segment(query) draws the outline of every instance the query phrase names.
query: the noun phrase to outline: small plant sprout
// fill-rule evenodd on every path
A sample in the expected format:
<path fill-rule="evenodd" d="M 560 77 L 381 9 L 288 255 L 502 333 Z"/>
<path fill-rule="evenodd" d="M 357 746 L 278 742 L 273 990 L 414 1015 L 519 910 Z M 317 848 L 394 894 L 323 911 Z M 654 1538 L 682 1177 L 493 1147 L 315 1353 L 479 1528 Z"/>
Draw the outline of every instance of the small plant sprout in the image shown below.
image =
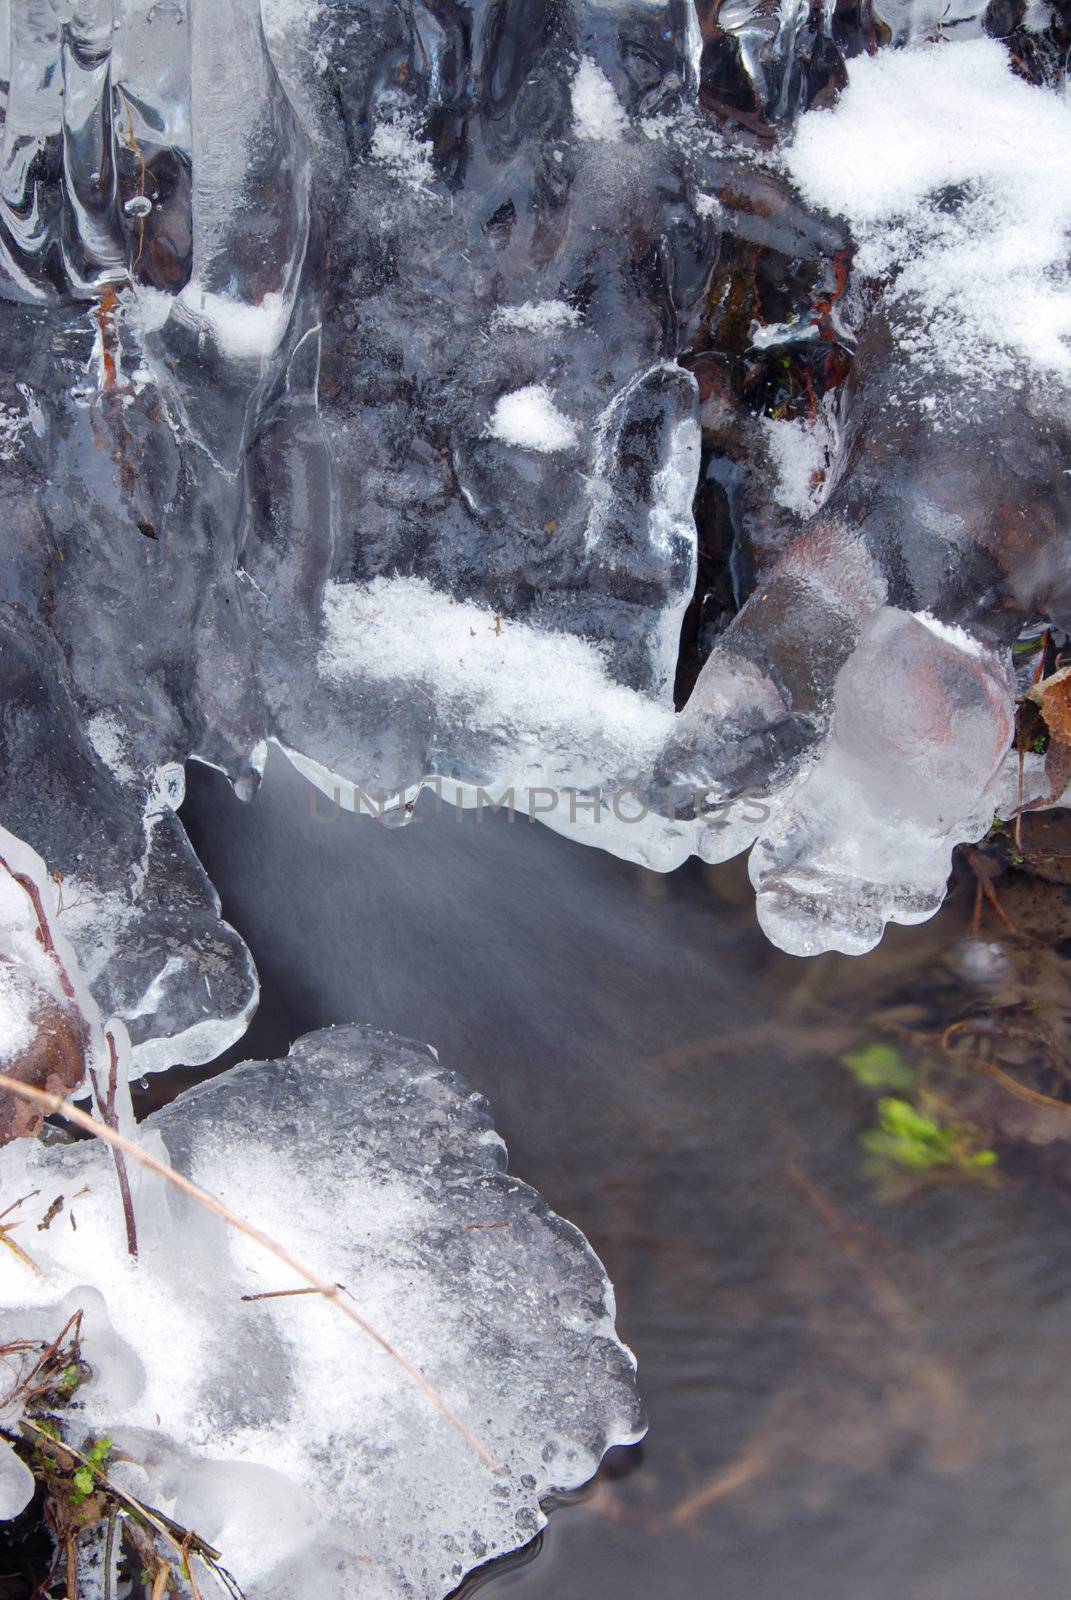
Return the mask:
<path fill-rule="evenodd" d="M 895 1047 L 883 1042 L 874 1042 L 841 1056 L 840 1060 L 862 1087 L 872 1089 L 885 1089 L 908 1090 L 915 1086 L 917 1075 L 915 1068 L 906 1062 Z"/>
<path fill-rule="evenodd" d="M 991 1177 L 998 1160 L 995 1150 L 980 1147 L 976 1132 L 966 1123 L 944 1124 L 901 1097 L 887 1096 L 878 1101 L 878 1126 L 863 1133 L 861 1143 L 871 1159 L 872 1167 L 878 1177 L 889 1176 L 890 1169 L 921 1176 L 943 1171 L 970 1177 Z"/>
<path fill-rule="evenodd" d="M 877 1124 L 862 1132 L 859 1140 L 867 1156 L 867 1172 L 892 1195 L 914 1180 L 948 1177 L 994 1180 L 998 1159 L 996 1151 L 985 1147 L 981 1133 L 971 1125 L 954 1117 L 950 1104 L 928 1084 L 925 1065 L 912 1064 L 890 1043 L 873 1041 L 839 1058 L 861 1087 L 881 1094 L 876 1104 Z"/>

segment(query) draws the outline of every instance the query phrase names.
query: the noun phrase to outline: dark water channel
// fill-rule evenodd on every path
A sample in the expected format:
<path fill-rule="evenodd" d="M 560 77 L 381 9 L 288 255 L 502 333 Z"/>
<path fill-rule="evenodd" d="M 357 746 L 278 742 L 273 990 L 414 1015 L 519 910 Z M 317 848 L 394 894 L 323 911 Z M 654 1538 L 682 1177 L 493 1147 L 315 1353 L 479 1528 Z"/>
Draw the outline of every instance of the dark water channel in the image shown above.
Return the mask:
<path fill-rule="evenodd" d="M 859 1134 L 874 1119 L 874 1098 L 840 1065 L 839 1055 L 889 1023 L 944 1023 L 940 1012 L 976 999 L 995 963 L 992 927 L 970 940 L 967 888 L 926 928 L 894 931 L 870 958 L 797 961 L 772 950 L 758 934 L 743 869 L 687 867 L 665 879 L 573 844 L 523 820 L 426 815 L 403 831 L 344 815 L 318 823 L 305 783 L 276 755 L 254 804 L 240 805 L 218 774 L 192 767 L 184 819 L 232 920 L 252 947 L 264 985 L 261 1012 L 235 1056 L 282 1054 L 293 1036 L 330 1022 L 360 1018 L 430 1043 L 490 1099 L 514 1169 L 587 1233 L 617 1286 L 620 1331 L 636 1352 L 651 1431 L 645 1445 L 608 1463 L 590 1493 L 553 1515 L 537 1558 L 492 1574 L 492 1589 L 519 1600 L 1008 1600 L 1060 1600 L 1071 1593 L 1071 1217 L 1049 1150 L 1002 1150 L 1000 1186 L 926 1182 L 889 1201 L 863 1170 Z"/>

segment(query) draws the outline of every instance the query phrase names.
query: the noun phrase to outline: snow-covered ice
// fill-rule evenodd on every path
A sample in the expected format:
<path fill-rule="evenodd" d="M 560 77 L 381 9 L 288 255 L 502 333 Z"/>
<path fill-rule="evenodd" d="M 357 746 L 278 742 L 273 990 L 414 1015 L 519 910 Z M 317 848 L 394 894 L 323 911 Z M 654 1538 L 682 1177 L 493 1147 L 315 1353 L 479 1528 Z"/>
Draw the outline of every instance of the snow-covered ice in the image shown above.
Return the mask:
<path fill-rule="evenodd" d="M 546 385 L 529 385 L 504 395 L 496 401 L 488 426 L 488 435 L 509 444 L 546 453 L 567 450 L 577 441 L 576 425 L 559 409 Z"/>
<path fill-rule="evenodd" d="M 250 1600 L 306 1600 L 314 1593 L 442 1600 L 471 1568 L 528 1542 L 545 1522 L 544 1499 L 588 1480 L 607 1449 L 642 1435 L 632 1356 L 615 1337 L 613 1289 L 584 1238 L 512 1175 L 483 1100 L 439 1065 L 432 1050 L 354 1025 L 307 1035 L 284 1061 L 245 1064 L 189 1092 L 141 1125 L 140 1140 L 352 1297 L 352 1303 L 420 1369 L 498 1464 L 491 1470 L 398 1365 L 320 1295 L 244 1300 L 302 1285 L 272 1257 L 148 1172 L 137 1173 L 138 1263 L 128 1259 L 108 1151 L 92 1142 L 57 1148 L 21 1140 L 0 1154 L 3 1194 L 24 1198 L 19 1215 L 36 1223 L 59 1194 L 65 1202 L 46 1231 L 25 1230 L 40 1277 L 5 1250 L 0 1266 L 1 1338 L 53 1338 L 76 1308 L 84 1311 L 82 1354 L 93 1370 L 68 1412 L 73 1440 L 109 1435 L 123 1486 L 214 1544 Z M 0 1462 L 0 1491 L 15 1510 L 17 1469 Z M 10 1355 L 6 1380 L 17 1377 L 18 1355 Z"/>
<path fill-rule="evenodd" d="M 848 87 L 833 110 L 812 112 L 803 118 L 785 157 L 789 170 L 808 200 L 848 217 L 859 244 L 856 269 L 865 276 L 891 279 L 890 295 L 912 309 L 911 360 L 916 367 L 951 370 L 974 386 L 1005 382 L 1022 362 L 1065 381 L 1071 377 L 1071 288 L 1066 271 L 1071 247 L 1071 197 L 1065 175 L 1071 166 L 1071 98 L 1034 87 L 1015 75 L 1005 48 L 995 39 L 924 43 L 853 60 Z"/>

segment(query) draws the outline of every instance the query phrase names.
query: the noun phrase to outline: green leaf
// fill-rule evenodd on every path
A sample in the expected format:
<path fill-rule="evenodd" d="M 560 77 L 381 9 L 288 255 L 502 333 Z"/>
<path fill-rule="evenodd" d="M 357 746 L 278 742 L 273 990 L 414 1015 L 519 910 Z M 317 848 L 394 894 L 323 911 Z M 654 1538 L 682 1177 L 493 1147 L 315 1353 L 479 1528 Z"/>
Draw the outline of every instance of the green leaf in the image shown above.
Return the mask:
<path fill-rule="evenodd" d="M 916 1079 L 915 1069 L 907 1063 L 893 1046 L 879 1042 L 873 1042 L 857 1050 L 841 1055 L 841 1062 L 850 1071 L 857 1082 L 864 1087 L 871 1088 L 908 1089 L 914 1086 Z"/>
<path fill-rule="evenodd" d="M 946 1168 L 966 1173 L 991 1169 L 998 1164 L 996 1151 L 972 1149 L 974 1134 L 968 1126 L 959 1124 L 944 1126 L 909 1102 L 897 1097 L 884 1097 L 878 1103 L 879 1126 L 866 1131 L 861 1137 L 861 1144 L 880 1166 L 895 1166 L 913 1173 L 924 1173 L 937 1169 Z"/>

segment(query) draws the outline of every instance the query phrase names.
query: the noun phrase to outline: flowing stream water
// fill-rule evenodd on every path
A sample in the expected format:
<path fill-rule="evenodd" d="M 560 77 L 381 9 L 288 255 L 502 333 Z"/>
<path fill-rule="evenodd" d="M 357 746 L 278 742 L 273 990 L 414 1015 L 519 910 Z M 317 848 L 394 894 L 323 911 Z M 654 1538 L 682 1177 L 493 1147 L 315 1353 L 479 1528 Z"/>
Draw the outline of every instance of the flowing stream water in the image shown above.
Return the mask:
<path fill-rule="evenodd" d="M 934 1019 L 935 982 L 982 983 L 995 946 L 970 937 L 961 894 L 924 928 L 892 930 L 872 956 L 801 961 L 779 954 L 759 934 L 741 864 L 655 876 L 518 819 L 442 811 L 425 795 L 413 825 L 400 830 L 338 812 L 274 753 L 259 797 L 243 806 L 218 774 L 193 765 L 183 817 L 231 920 L 251 946 L 263 985 L 258 1018 L 228 1059 L 279 1054 L 304 1030 L 357 1018 L 432 1044 L 488 1098 L 517 1172 L 587 1234 L 617 1288 L 620 1333 L 635 1351 L 651 1428 L 645 1444 L 608 1460 L 593 1488 L 551 1517 L 537 1556 L 477 1574 L 514 1600 L 647 1600 L 999 1600 L 1058 1600 L 1071 1581 L 1071 1426 L 1066 1375 L 1071 1336 L 1071 1233 L 1066 1201 L 1044 1153 L 1002 1153 L 1000 1184 L 924 1183 L 895 1201 L 881 1197 L 865 1171 L 858 1136 L 874 1118 L 874 1098 L 854 1082 L 838 1057 L 873 1034 L 873 1015 Z M 146 1100 L 167 1091 L 153 1079 Z"/>

